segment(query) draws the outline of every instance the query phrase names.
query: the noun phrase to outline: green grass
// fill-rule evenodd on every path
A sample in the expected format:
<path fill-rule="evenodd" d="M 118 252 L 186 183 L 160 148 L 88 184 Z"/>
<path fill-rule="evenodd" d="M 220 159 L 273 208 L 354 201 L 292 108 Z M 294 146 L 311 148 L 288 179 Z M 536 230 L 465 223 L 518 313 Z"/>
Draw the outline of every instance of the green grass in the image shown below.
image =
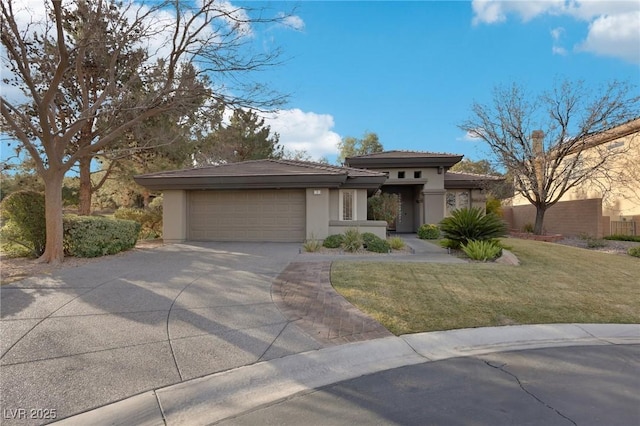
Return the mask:
<path fill-rule="evenodd" d="M 515 266 L 490 263 L 448 264 L 410 263 L 337 262 L 332 266 L 331 281 L 336 290 L 360 309 L 374 318 L 396 335 L 419 332 L 473 327 L 518 324 L 564 323 L 640 323 L 640 260 L 629 256 L 607 254 L 556 244 L 525 240 L 508 239 L 509 248 L 520 259 L 521 265 Z"/>

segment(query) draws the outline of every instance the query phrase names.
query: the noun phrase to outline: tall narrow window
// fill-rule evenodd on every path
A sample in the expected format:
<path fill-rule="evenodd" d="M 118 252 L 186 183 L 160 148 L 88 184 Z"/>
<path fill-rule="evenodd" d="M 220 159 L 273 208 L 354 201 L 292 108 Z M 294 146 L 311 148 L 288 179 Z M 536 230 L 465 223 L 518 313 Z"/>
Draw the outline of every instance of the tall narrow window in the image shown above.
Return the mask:
<path fill-rule="evenodd" d="M 355 196 L 354 191 L 344 190 L 346 191 L 342 191 L 341 208 L 342 217 L 341 220 L 354 220 L 355 204 Z"/>

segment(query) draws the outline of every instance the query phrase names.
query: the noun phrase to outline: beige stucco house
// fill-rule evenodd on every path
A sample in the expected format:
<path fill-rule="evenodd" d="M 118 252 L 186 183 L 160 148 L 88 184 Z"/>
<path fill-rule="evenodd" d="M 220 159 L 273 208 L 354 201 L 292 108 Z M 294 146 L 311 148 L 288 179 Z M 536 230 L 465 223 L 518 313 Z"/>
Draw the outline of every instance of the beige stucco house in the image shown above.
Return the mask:
<path fill-rule="evenodd" d="M 584 142 L 589 148 L 581 152 L 585 162 L 602 163 L 600 170 L 594 177 L 571 189 L 562 196 L 558 204 L 551 207 L 545 216 L 545 230 L 550 233 L 559 233 L 565 235 L 587 234 L 599 237 L 615 234 L 640 234 L 640 117 L 586 138 Z M 509 213 L 513 229 L 520 229 L 525 225 L 534 221 L 535 213 L 533 208 L 525 197 L 518 195 L 512 199 L 513 208 Z"/>
<path fill-rule="evenodd" d="M 256 241 L 299 242 L 309 239 L 324 239 L 329 235 L 342 233 L 349 228 L 358 228 L 362 232 L 371 232 L 384 238 L 387 232 L 387 222 L 367 220 L 367 198 L 379 190 L 399 194 L 401 198 L 401 214 L 396 224 L 389 226 L 399 232 L 415 232 L 421 223 L 437 223 L 454 208 L 473 205 L 484 205 L 483 182 L 490 177 L 450 172 L 446 170 L 460 160 L 463 156 L 419 152 L 390 151 L 366 156 L 348 158 L 344 167 L 301 161 L 267 159 L 140 175 L 134 178 L 137 183 L 151 190 L 163 192 L 163 237 L 166 242 L 199 241 Z"/>

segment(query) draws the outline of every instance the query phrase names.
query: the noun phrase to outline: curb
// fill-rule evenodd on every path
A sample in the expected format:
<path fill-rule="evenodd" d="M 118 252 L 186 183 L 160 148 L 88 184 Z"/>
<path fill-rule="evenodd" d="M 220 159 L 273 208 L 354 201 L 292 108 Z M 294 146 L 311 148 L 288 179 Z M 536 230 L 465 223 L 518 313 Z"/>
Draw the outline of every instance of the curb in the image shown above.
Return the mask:
<path fill-rule="evenodd" d="M 63 425 L 126 425 L 130 424 L 155 425 L 210 424 L 287 398 L 338 382 L 399 367 L 454 358 L 508 351 L 567 346 L 640 344 L 640 324 L 550 324 L 492 327 L 432 332 L 390 337 L 326 348 L 258 363 L 218 373 L 148 392 L 65 419 L 54 424 Z"/>

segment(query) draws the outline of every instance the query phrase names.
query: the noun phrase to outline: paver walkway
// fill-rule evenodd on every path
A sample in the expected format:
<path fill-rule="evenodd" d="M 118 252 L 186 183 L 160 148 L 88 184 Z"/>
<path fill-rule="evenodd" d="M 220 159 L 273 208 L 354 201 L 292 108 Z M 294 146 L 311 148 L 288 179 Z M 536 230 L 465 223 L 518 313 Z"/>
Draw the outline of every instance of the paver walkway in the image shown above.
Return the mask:
<path fill-rule="evenodd" d="M 326 260 L 321 262 L 293 262 L 280 274 L 274 282 L 272 290 L 274 303 L 287 318 L 303 330 L 321 343 L 328 346 L 392 336 L 390 332 L 377 322 L 360 311 L 343 297 L 336 292 L 331 285 L 330 278 L 331 262 Z"/>

